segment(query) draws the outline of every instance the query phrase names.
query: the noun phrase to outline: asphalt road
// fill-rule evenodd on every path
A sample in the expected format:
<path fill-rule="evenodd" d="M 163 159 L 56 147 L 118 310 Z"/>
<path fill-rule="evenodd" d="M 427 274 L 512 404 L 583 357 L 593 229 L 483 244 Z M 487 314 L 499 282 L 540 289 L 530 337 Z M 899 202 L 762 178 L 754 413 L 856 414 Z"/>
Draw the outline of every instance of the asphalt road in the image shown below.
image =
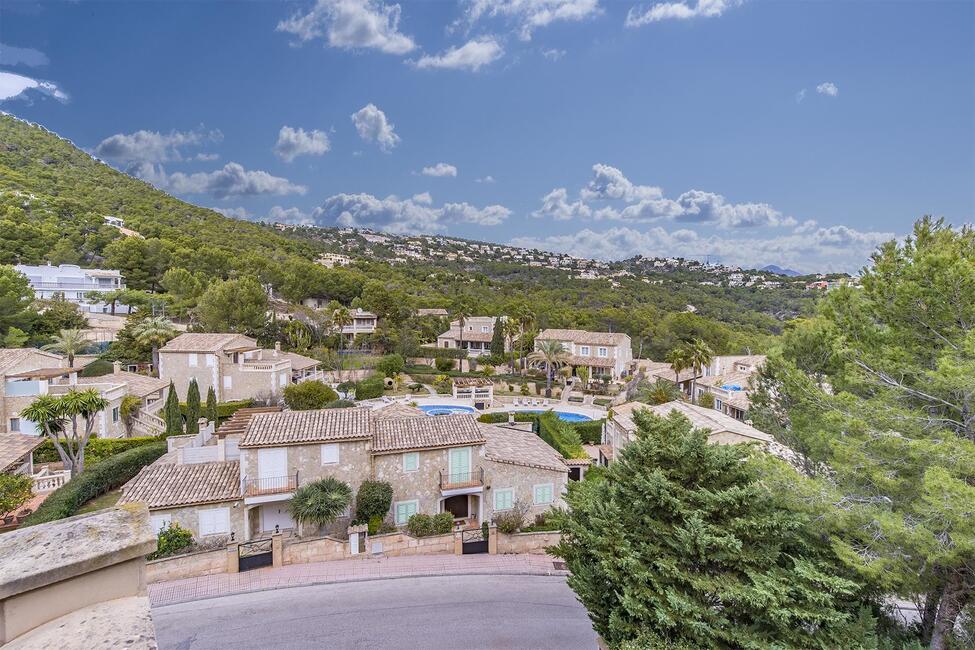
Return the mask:
<path fill-rule="evenodd" d="M 236 595 L 155 608 L 152 612 L 160 650 L 332 648 L 336 649 L 411 648 L 432 648 L 437 650 L 514 649 L 590 650 L 596 647 L 596 638 L 583 607 L 578 603 L 562 577 L 532 576 L 466 576 L 397 579 L 299 587 Z"/>

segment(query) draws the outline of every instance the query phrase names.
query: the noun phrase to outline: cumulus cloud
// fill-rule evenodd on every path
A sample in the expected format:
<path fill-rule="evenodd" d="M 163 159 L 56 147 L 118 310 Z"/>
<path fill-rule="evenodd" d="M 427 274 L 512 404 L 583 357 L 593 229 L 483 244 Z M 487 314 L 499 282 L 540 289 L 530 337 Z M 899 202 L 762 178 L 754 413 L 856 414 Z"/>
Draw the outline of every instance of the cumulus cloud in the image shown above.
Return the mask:
<path fill-rule="evenodd" d="M 212 207 L 211 209 L 225 216 L 238 219 L 249 219 L 252 215 L 246 208 L 242 207 L 227 208 L 217 207 Z"/>
<path fill-rule="evenodd" d="M 273 151 L 279 158 L 286 162 L 291 162 L 297 157 L 303 155 L 322 155 L 330 150 L 331 144 L 328 136 L 325 132 L 318 130 L 307 132 L 301 128 L 295 129 L 284 125 L 280 130 Z"/>
<path fill-rule="evenodd" d="M 247 170 L 241 165 L 235 162 L 228 163 L 223 168 L 210 172 L 201 172 L 189 174 L 178 172 L 167 174 L 162 165 L 144 162 L 130 168 L 129 173 L 149 182 L 159 188 L 178 194 L 208 194 L 218 198 L 238 196 L 305 194 L 308 188 L 292 183 L 284 178 L 274 176 L 264 171 L 256 170 Z"/>
<path fill-rule="evenodd" d="M 435 165 L 424 167 L 421 172 L 424 175 L 434 177 L 456 177 L 458 172 L 456 166 L 441 162 Z"/>
<path fill-rule="evenodd" d="M 471 40 L 459 47 L 451 48 L 439 55 L 426 55 L 420 58 L 415 64 L 416 68 L 425 69 L 430 68 L 477 71 L 483 66 L 490 64 L 503 56 L 504 50 L 494 37 L 483 37 Z"/>
<path fill-rule="evenodd" d="M 433 201 L 431 194 L 428 192 L 424 192 L 413 195 L 412 199 L 414 203 L 425 205 L 431 205 Z"/>
<path fill-rule="evenodd" d="M 268 212 L 266 220 L 272 222 L 283 223 L 287 223 L 299 225 L 312 225 L 314 222 L 311 216 L 296 207 L 288 208 L 275 205 Z"/>
<path fill-rule="evenodd" d="M 350 117 L 360 137 L 367 142 L 372 142 L 377 144 L 381 150 L 388 153 L 400 143 L 400 137 L 394 132 L 394 125 L 388 121 L 385 113 L 373 104 L 369 103 Z"/>
<path fill-rule="evenodd" d="M 817 93 L 825 95 L 832 97 L 836 97 L 839 91 L 838 87 L 832 82 L 825 82 L 817 85 L 816 90 Z"/>
<path fill-rule="evenodd" d="M 599 15 L 602 11 L 597 0 L 469 0 L 465 16 L 459 23 L 465 22 L 470 26 L 482 18 L 501 17 L 513 23 L 520 39 L 527 41 L 531 40 L 533 32 L 537 29 L 559 21 L 579 21 Z"/>
<path fill-rule="evenodd" d="M 743 0 L 698 0 L 692 3 L 686 1 L 657 3 L 648 8 L 641 6 L 633 6 L 628 12 L 624 23 L 626 27 L 632 28 L 640 27 L 650 23 L 666 20 L 684 20 L 701 17 L 717 17 L 721 15 L 728 9 L 740 5 Z"/>
<path fill-rule="evenodd" d="M 556 220 L 567 220 L 576 218 L 600 220 L 615 220 L 639 223 L 667 219 L 678 222 L 710 224 L 723 228 L 794 226 L 797 222 L 765 203 L 730 203 L 723 195 L 697 190 L 690 190 L 673 199 L 665 197 L 660 187 L 634 184 L 617 168 L 603 164 L 597 164 L 592 167 L 593 178 L 579 193 L 579 200 L 572 203 L 565 188 L 554 189 L 542 198 L 542 207 L 532 214 L 537 217 L 549 217 Z M 606 204 L 594 210 L 590 204 L 598 201 L 617 204 Z"/>
<path fill-rule="evenodd" d="M 186 132 L 174 130 L 166 134 L 155 131 L 141 130 L 128 134 L 119 133 L 104 139 L 94 149 L 95 155 L 103 159 L 128 164 L 157 163 L 183 160 L 182 148 L 201 145 L 208 142 L 219 142 L 222 138 L 222 133 L 217 130 L 207 132 L 200 129 Z M 198 156 L 200 160 L 206 160 Z"/>
<path fill-rule="evenodd" d="M 543 57 L 549 60 L 553 61 L 557 61 L 566 55 L 566 50 L 562 50 L 554 48 L 546 49 L 541 52 Z"/>
<path fill-rule="evenodd" d="M 49 62 L 48 57 L 42 52 L 33 48 L 22 48 L 0 43 L 0 65 L 5 65 L 10 66 L 21 65 L 32 67 L 46 66 Z"/>
<path fill-rule="evenodd" d="M 381 199 L 369 194 L 338 194 L 326 199 L 322 206 L 313 211 L 312 216 L 316 225 L 367 228 L 382 230 L 397 234 L 444 232 L 450 224 L 469 223 L 487 226 L 498 225 L 508 218 L 512 212 L 503 206 L 494 205 L 478 208 L 467 203 L 448 203 L 438 208 L 433 206 L 429 194 L 425 193 L 406 200 L 393 196 Z"/>
<path fill-rule="evenodd" d="M 324 38 L 330 47 L 346 49 L 374 49 L 385 53 L 401 55 L 412 51 L 416 46 L 412 38 L 398 31 L 401 9 L 398 4 L 386 4 L 378 0 L 319 0 L 307 13 L 297 13 L 277 25 L 277 31 L 293 34 L 300 44 L 318 38 Z"/>
<path fill-rule="evenodd" d="M 35 94 L 52 98 L 62 103 L 68 103 L 70 96 L 54 82 L 36 79 L 13 73 L 0 71 L 0 102 L 13 99 L 30 100 L 30 95 Z"/>
<path fill-rule="evenodd" d="M 855 272 L 868 261 L 869 256 L 878 245 L 895 237 L 893 232 L 860 232 L 842 225 L 815 229 L 806 233 L 766 238 L 732 238 L 725 236 L 702 236 L 689 229 L 669 231 L 659 226 L 643 231 L 623 226 L 601 231 L 586 229 L 571 234 L 546 237 L 522 237 L 511 240 L 512 245 L 567 253 L 580 256 L 608 260 L 624 259 L 635 255 L 696 258 L 707 254 L 727 264 L 756 268 L 769 264 L 776 264 L 810 272 L 828 270 Z"/>

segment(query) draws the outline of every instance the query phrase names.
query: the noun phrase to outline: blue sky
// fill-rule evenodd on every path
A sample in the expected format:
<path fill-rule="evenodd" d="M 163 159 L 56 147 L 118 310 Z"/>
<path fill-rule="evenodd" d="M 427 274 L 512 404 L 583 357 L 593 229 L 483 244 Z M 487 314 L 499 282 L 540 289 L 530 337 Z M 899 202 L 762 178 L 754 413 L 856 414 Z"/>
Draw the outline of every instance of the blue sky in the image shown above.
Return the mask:
<path fill-rule="evenodd" d="M 972 222 L 975 209 L 975 4 L 968 2 L 778 2 L 711 0 L 638 4 L 597 0 L 480 0 L 394 4 L 372 0 L 322 0 L 296 3 L 248 2 L 4 3 L 0 13 L 0 109 L 49 127 L 102 159 L 189 201 L 248 218 L 369 227 L 397 232 L 436 232 L 612 259 L 635 255 L 711 255 L 729 263 L 754 266 L 774 263 L 803 270 L 856 270 L 879 241 L 906 234 L 915 218 L 930 212 L 957 224 Z"/>

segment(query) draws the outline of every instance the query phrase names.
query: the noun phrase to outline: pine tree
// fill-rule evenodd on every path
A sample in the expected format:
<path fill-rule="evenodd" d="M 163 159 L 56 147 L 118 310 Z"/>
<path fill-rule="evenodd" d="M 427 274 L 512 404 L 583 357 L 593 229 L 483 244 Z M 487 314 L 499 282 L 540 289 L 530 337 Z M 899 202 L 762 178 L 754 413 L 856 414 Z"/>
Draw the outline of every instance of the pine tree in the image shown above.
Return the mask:
<path fill-rule="evenodd" d="M 194 377 L 190 382 L 188 389 L 186 402 L 187 406 L 186 425 L 186 433 L 192 435 L 199 433 L 199 420 L 201 413 L 201 409 L 200 394 L 198 384 Z"/>
<path fill-rule="evenodd" d="M 208 390 L 206 403 L 205 414 L 207 421 L 216 424 L 218 421 L 219 416 L 218 409 L 218 405 L 214 389 L 211 385 Z"/>
<path fill-rule="evenodd" d="M 166 424 L 165 435 L 169 436 L 183 434 L 183 420 L 178 397 L 173 382 L 171 381 L 167 398 L 164 408 L 164 419 Z"/>
<path fill-rule="evenodd" d="M 613 647 L 632 642 L 633 647 L 754 648 L 864 648 L 875 625 L 864 606 L 860 585 L 846 576 L 841 562 L 816 533 L 806 514 L 786 507 L 766 480 L 770 473 L 783 472 L 799 478 L 791 468 L 743 445 L 708 445 L 706 430 L 693 430 L 689 421 L 677 412 L 664 419 L 638 412 L 638 439 L 623 449 L 602 480 L 572 483 L 567 498 L 569 511 L 556 515 L 563 536 L 554 553 L 565 560 L 571 572 L 568 583 L 588 610 L 596 631 Z"/>

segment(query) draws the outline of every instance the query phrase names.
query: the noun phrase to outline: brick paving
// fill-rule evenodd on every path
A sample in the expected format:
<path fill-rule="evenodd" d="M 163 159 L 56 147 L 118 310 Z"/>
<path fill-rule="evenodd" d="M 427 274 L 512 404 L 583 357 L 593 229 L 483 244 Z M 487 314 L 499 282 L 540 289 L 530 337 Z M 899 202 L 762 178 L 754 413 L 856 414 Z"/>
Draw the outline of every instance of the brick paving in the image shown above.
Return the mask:
<path fill-rule="evenodd" d="M 287 565 L 279 568 L 268 567 L 235 574 L 218 574 L 150 584 L 148 590 L 151 605 L 155 607 L 203 599 L 264 590 L 319 584 L 412 577 L 456 575 L 567 575 L 567 571 L 556 569 L 552 556 L 538 554 L 474 555 L 443 555 L 385 557 L 342 560 Z"/>

